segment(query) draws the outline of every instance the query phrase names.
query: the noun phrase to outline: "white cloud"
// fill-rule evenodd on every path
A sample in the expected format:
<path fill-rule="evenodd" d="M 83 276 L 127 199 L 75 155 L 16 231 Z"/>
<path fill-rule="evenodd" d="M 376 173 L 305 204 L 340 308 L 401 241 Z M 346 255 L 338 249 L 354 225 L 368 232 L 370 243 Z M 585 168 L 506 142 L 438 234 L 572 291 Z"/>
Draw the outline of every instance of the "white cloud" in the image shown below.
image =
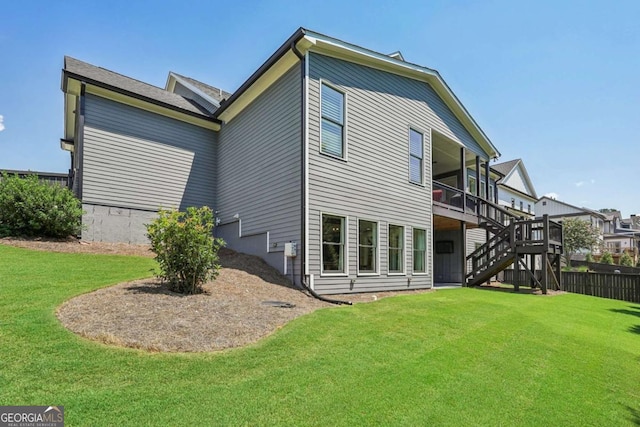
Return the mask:
<path fill-rule="evenodd" d="M 3 123 L 3 117 L 4 116 L 0 115 L 0 132 L 4 130 L 5 128 L 4 124 Z"/>
<path fill-rule="evenodd" d="M 584 181 L 580 181 L 576 183 L 575 184 L 576 187 L 582 187 L 580 186 L 584 185 Z"/>
<path fill-rule="evenodd" d="M 544 197 L 547 197 L 556 200 L 560 197 L 559 196 L 557 193 L 553 192 L 545 194 L 544 193 Z"/>
<path fill-rule="evenodd" d="M 595 184 L 596 180 L 594 179 L 592 179 L 590 180 L 591 184 Z"/>

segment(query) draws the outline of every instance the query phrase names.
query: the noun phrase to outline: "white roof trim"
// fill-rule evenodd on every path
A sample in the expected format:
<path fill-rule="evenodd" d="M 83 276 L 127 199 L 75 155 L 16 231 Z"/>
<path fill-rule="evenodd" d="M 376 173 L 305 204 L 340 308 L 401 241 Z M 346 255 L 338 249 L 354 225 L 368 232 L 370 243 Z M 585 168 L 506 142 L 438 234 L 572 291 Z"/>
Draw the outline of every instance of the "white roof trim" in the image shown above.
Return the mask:
<path fill-rule="evenodd" d="M 502 180 L 506 182 L 513 175 L 514 171 L 520 167 L 520 170 L 525 180 L 525 183 L 531 192 L 531 196 L 537 199 L 537 195 L 535 189 L 524 164 L 521 158 L 516 163 L 512 168 L 505 176 Z"/>
<path fill-rule="evenodd" d="M 430 83 L 457 117 L 470 132 L 484 147 L 492 157 L 499 157 L 500 153 L 477 123 L 455 95 L 437 71 L 432 69 L 396 59 L 392 57 L 316 33 L 307 30 L 304 37 L 311 42 L 311 46 L 316 46 L 312 50 L 319 50 L 320 52 L 324 49 L 345 51 L 375 63 L 379 69 L 412 78 L 426 81 Z"/>
<path fill-rule="evenodd" d="M 179 76 L 172 72 L 169 73 L 166 85 L 166 90 L 173 92 L 175 87 L 175 82 L 178 82 L 190 90 L 203 98 L 215 106 L 216 108 L 220 106 L 220 102 L 192 84 Z M 174 83 L 170 82 L 173 78 Z"/>

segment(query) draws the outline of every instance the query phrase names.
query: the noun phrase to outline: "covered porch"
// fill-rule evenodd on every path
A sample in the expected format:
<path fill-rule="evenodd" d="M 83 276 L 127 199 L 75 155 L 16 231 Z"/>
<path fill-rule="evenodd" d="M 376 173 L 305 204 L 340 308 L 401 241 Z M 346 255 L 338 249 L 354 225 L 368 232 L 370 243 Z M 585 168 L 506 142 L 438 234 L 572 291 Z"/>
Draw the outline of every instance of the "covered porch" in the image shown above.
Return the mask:
<path fill-rule="evenodd" d="M 466 256 L 475 250 L 478 243 L 486 241 L 490 232 L 480 227 L 482 215 L 489 207 L 487 201 L 497 203 L 497 191 L 495 183 L 499 177 L 489 167 L 489 155 L 482 156 L 473 151 L 438 133 L 432 133 L 432 178 L 433 242 L 433 262 L 434 286 L 440 288 L 464 285 L 467 268 Z"/>

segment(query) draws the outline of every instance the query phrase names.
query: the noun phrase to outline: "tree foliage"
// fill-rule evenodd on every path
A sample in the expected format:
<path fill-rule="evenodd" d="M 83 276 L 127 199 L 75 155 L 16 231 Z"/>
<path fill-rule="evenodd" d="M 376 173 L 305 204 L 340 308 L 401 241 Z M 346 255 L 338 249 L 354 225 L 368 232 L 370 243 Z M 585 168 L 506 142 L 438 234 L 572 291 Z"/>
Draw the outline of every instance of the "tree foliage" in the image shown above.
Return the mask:
<path fill-rule="evenodd" d="M 607 251 L 604 251 L 600 259 L 600 263 L 607 264 L 611 265 L 614 264 L 613 257 L 611 253 Z"/>
<path fill-rule="evenodd" d="M 21 178 L 17 175 L 10 175 L 3 173 L 0 180 L 0 235 L 49 237 L 62 238 L 78 234 L 81 230 L 81 217 L 83 213 L 81 203 L 70 190 L 62 186 L 39 181 L 37 175 L 31 175 Z"/>
<path fill-rule="evenodd" d="M 599 244 L 599 232 L 591 226 L 589 222 L 575 218 L 565 219 L 562 223 L 563 229 L 563 242 L 565 258 L 567 266 L 571 267 L 571 257 L 577 252 L 582 249 L 592 250 L 596 246 Z"/>
<path fill-rule="evenodd" d="M 151 243 L 152 251 L 155 252 L 160 272 L 155 275 L 168 282 L 171 290 L 185 294 L 193 294 L 202 292 L 202 286 L 205 282 L 216 278 L 220 270 L 218 251 L 225 244 L 222 239 L 213 237 L 214 219 L 212 210 L 206 206 L 201 208 L 189 207 L 186 212 L 161 209 L 157 218 L 151 223 L 147 225 L 147 235 Z"/>
<path fill-rule="evenodd" d="M 626 266 L 633 267 L 634 265 L 634 263 L 632 257 L 626 252 L 624 252 L 620 258 L 619 263 L 622 266 Z"/>

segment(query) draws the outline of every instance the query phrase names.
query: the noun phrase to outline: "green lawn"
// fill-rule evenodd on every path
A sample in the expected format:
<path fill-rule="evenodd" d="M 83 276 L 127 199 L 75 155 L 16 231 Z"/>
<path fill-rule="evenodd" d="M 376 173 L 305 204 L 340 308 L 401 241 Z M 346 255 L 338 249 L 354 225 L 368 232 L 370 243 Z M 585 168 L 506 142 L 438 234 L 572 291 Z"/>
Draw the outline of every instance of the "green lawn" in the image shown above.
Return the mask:
<path fill-rule="evenodd" d="M 618 426 L 640 424 L 640 305 L 576 295 L 546 297 L 471 289 L 445 290 L 427 294 L 389 298 L 374 303 L 324 309 L 294 321 L 274 335 L 249 348 L 214 354 L 152 354 L 129 349 L 120 349 L 89 342 L 66 331 L 55 319 L 55 308 L 71 296 L 123 280 L 148 276 L 153 261 L 145 258 L 45 253 L 0 246 L 0 405 L 64 405 L 67 425 L 450 425 Z"/>

